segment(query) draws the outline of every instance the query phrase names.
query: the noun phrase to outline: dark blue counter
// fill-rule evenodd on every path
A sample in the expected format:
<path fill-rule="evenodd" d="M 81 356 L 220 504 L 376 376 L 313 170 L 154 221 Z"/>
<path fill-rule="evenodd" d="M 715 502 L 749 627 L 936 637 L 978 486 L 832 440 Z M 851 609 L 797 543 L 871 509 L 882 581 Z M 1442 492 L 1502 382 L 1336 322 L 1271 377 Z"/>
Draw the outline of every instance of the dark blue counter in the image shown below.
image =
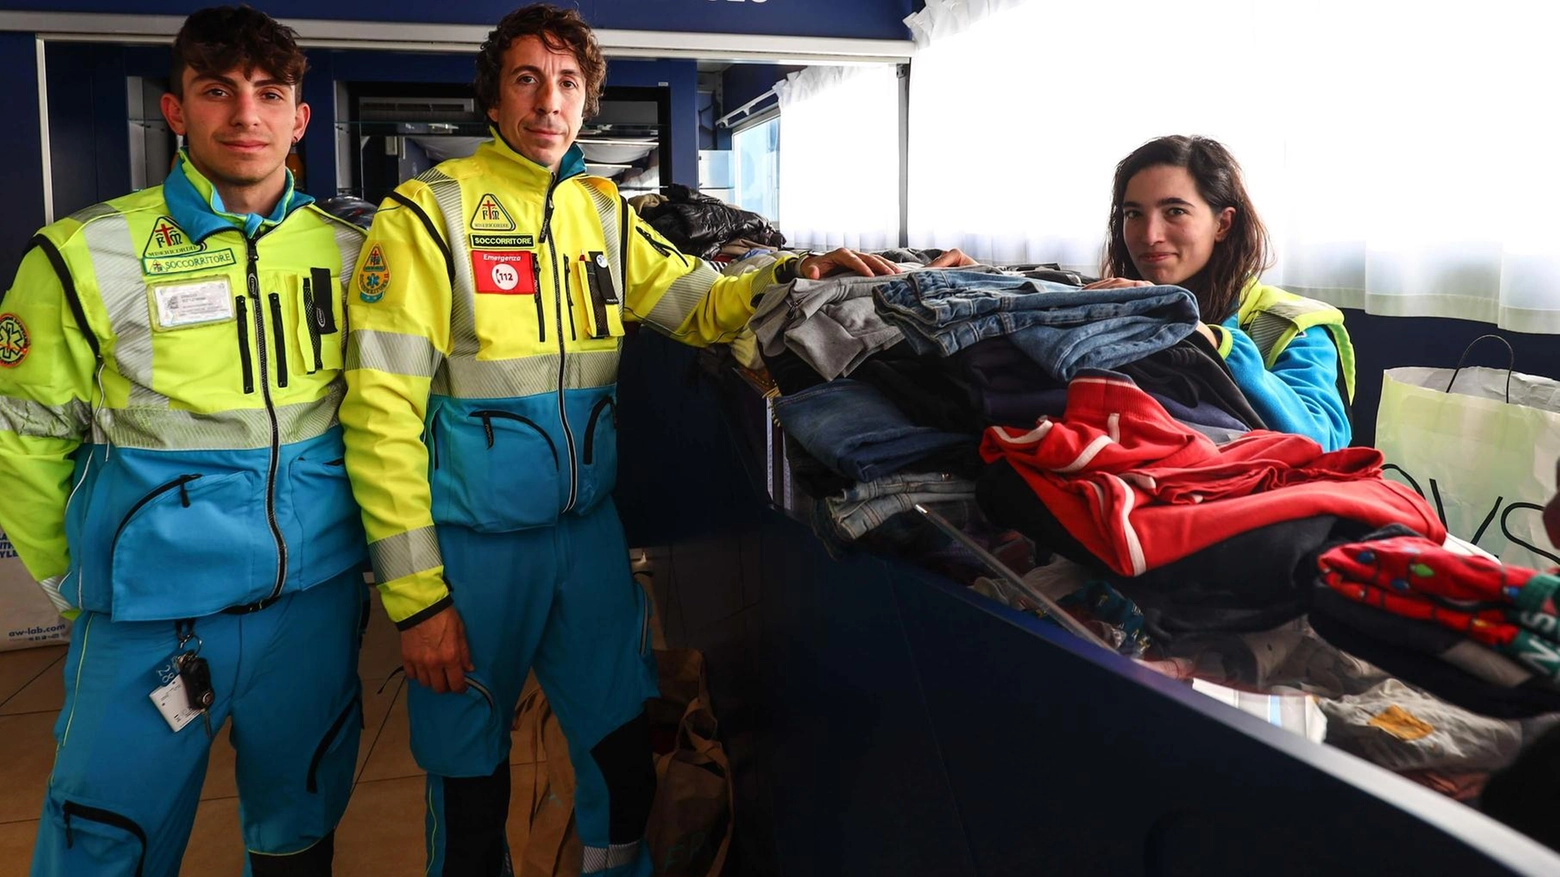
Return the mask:
<path fill-rule="evenodd" d="M 768 505 L 762 486 L 762 402 L 737 379 L 708 379 L 693 368 L 694 353 L 647 333 L 629 345 L 622 370 L 620 503 L 632 545 L 655 545 L 657 594 L 669 640 L 707 651 L 712 695 L 738 776 L 737 873 L 797 875 L 1205 875 L 1560 874 L 1560 857 L 1468 808 L 1339 751 L 1304 740 L 933 575 L 892 560 L 863 555 L 832 561 L 806 528 Z"/>

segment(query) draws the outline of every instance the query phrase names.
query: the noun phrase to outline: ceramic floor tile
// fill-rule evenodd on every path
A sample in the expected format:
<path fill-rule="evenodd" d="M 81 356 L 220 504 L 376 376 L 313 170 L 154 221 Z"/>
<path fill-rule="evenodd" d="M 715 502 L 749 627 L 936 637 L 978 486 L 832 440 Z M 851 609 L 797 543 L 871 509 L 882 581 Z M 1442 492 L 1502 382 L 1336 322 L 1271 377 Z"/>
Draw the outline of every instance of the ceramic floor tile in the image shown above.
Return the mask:
<path fill-rule="evenodd" d="M 0 715 L 40 712 L 58 712 L 64 705 L 63 651 L 58 658 L 18 692 L 0 705 Z"/>
<path fill-rule="evenodd" d="M 371 686 L 375 689 L 384 683 L 389 674 L 401 665 L 399 632 L 386 614 L 375 591 L 370 599 L 369 621 L 359 658 L 359 674 L 363 678 L 365 686 Z"/>
<path fill-rule="evenodd" d="M 0 824 L 0 877 L 22 877 L 29 872 L 38 820 L 34 819 L 23 821 Z"/>
<path fill-rule="evenodd" d="M 422 776 L 358 783 L 337 833 L 334 874 L 338 877 L 414 877 L 423 873 L 425 858 L 423 835 L 425 786 Z"/>
<path fill-rule="evenodd" d="M 191 836 L 180 870 L 182 877 L 236 877 L 243 873 L 246 855 L 240 824 L 238 802 L 236 798 L 203 800 L 198 808 Z"/>
<path fill-rule="evenodd" d="M 394 687 L 396 693 L 359 775 L 359 783 L 407 777 L 421 777 L 422 773 L 413 760 L 409 744 L 409 730 L 406 705 L 406 684 L 400 679 L 385 690 L 387 696 Z"/>
<path fill-rule="evenodd" d="M 55 645 L 42 647 L 0 652 L 0 706 L 34 681 L 37 677 L 63 658 L 67 645 Z"/>
<path fill-rule="evenodd" d="M 0 760 L 0 823 L 37 819 L 40 813 L 49 774 L 52 768 L 55 748 L 52 731 L 56 717 L 55 713 L 30 713 L 21 715 L 0 716 L 0 741 L 4 741 L 4 755 Z"/>

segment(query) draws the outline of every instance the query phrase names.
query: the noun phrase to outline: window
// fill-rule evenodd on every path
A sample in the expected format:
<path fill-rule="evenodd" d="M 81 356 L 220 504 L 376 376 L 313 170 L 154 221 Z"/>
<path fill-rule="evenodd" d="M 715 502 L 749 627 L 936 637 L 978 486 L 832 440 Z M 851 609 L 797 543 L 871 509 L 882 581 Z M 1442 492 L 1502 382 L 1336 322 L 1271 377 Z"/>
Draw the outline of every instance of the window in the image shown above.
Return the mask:
<path fill-rule="evenodd" d="M 732 139 L 734 156 L 736 162 L 735 199 L 736 205 L 759 214 L 777 224 L 779 216 L 779 153 L 780 119 L 777 115 L 763 121 L 749 125 L 734 132 Z"/>

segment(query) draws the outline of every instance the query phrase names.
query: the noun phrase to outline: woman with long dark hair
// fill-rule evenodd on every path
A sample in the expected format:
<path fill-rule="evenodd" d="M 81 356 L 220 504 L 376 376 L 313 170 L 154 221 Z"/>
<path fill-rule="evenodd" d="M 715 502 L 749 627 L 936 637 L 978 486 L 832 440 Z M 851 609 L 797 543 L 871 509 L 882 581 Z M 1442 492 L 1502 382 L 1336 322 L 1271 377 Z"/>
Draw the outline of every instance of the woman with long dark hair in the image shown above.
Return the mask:
<path fill-rule="evenodd" d="M 1259 282 L 1261 272 L 1270 265 L 1268 235 L 1247 194 L 1238 163 L 1222 144 L 1202 137 L 1168 136 L 1145 143 L 1116 165 L 1108 243 L 1102 267 L 1103 279 L 1089 288 L 1160 284 L 1185 287 L 1196 296 L 1203 319 L 1198 328 L 1225 359 L 1237 383 L 1269 428 L 1311 436 L 1330 451 L 1349 444 L 1351 434 L 1349 406 L 1354 384 L 1353 353 L 1340 310 Z"/>

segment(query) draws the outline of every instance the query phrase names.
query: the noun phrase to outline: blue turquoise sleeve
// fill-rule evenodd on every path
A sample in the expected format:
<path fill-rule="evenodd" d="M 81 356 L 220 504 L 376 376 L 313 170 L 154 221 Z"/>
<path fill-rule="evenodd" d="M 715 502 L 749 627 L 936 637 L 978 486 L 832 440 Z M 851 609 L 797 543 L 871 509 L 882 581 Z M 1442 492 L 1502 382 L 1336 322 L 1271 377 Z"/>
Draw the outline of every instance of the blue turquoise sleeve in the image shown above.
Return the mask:
<path fill-rule="evenodd" d="M 1235 326 L 1233 318 L 1219 328 L 1231 336 L 1232 345 L 1226 359 L 1236 383 L 1269 429 L 1305 435 L 1314 439 L 1328 452 L 1348 445 L 1352 437 L 1352 428 L 1338 384 L 1338 352 L 1326 326 L 1313 327 L 1296 336 L 1280 354 L 1270 370 L 1265 366 L 1262 357 L 1250 336 Z"/>

